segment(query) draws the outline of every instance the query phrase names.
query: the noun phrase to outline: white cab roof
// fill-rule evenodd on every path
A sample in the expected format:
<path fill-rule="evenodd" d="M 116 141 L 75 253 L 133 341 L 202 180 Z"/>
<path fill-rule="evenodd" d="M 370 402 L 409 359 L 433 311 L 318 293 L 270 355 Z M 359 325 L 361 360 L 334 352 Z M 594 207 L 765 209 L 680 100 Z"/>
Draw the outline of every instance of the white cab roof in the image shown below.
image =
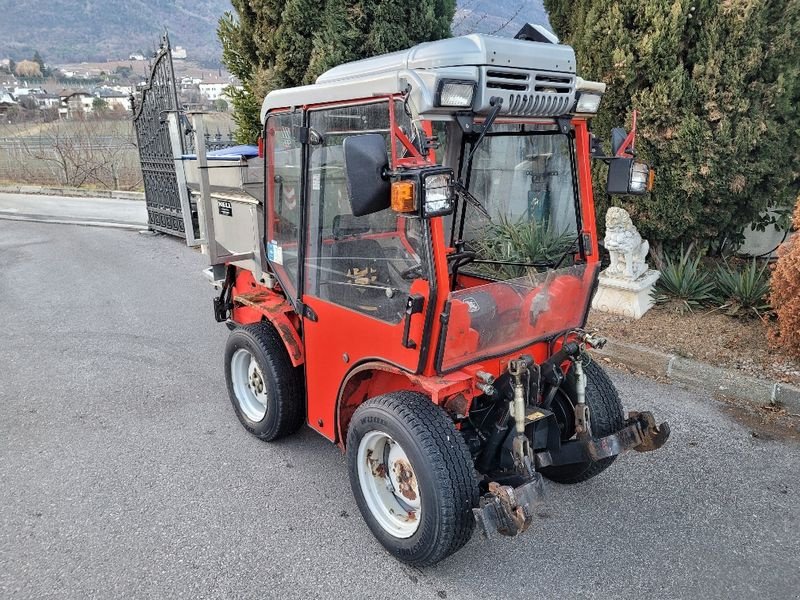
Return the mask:
<path fill-rule="evenodd" d="M 480 34 L 472 34 L 417 45 L 409 49 L 343 64 L 327 71 L 318 78 L 315 84 L 269 92 L 262 105 L 262 121 L 268 111 L 276 108 L 297 107 L 330 102 L 360 99 L 402 92 L 411 84 L 411 99 L 419 114 L 427 118 L 449 119 L 457 109 L 437 107 L 435 99 L 441 80 L 447 79 L 476 82 L 476 90 L 472 110 L 478 114 L 488 111 L 490 97 L 500 97 L 504 100 L 502 113 L 526 116 L 559 116 L 571 110 L 575 98 L 576 70 L 575 53 L 569 45 L 527 41 Z"/>

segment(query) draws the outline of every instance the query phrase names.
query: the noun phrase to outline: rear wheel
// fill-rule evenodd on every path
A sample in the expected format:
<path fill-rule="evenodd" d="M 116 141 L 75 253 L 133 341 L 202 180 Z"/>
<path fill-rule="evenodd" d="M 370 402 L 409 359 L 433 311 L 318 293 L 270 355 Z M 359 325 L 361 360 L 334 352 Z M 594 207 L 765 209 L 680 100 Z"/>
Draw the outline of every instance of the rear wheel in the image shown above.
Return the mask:
<path fill-rule="evenodd" d="M 302 423 L 303 407 L 299 372 L 292 364 L 282 341 L 272 325 L 266 321 L 237 328 L 230 333 L 225 350 L 225 374 L 228 391 L 235 412 L 242 425 L 252 434 L 266 441 L 272 441 L 296 431 Z"/>
<path fill-rule="evenodd" d="M 474 527 L 473 507 L 477 505 L 478 493 L 471 456 L 462 437 L 447 414 L 423 394 L 404 391 L 382 395 L 367 401 L 356 410 L 349 426 L 347 442 L 347 455 L 351 487 L 361 514 L 378 541 L 398 559 L 416 566 L 433 565 L 461 548 L 471 537 Z"/>
<path fill-rule="evenodd" d="M 622 429 L 625 421 L 623 408 L 616 389 L 605 371 L 594 361 L 584 365 L 586 378 L 586 400 L 589 410 L 589 419 L 593 437 L 603 437 L 614 433 Z M 585 481 L 597 475 L 611 465 L 617 457 L 613 456 L 601 460 L 542 468 L 542 475 L 555 482 L 569 484 Z M 574 435 L 574 406 L 577 398 L 575 377 L 573 368 L 554 400 L 553 409 L 562 432 L 562 440 L 565 441 Z"/>

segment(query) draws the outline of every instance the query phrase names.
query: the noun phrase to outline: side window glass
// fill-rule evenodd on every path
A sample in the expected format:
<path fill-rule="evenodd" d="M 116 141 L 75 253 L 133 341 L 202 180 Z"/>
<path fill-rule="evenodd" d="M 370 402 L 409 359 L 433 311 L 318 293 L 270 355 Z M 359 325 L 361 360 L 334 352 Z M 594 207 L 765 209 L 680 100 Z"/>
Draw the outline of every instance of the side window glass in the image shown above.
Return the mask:
<path fill-rule="evenodd" d="M 299 231 L 301 220 L 301 187 L 302 147 L 295 134 L 295 129 L 302 125 L 302 114 L 298 112 L 272 115 L 266 120 L 266 182 L 268 202 L 267 209 L 267 255 L 282 284 L 293 297 L 297 288 Z"/>
<path fill-rule="evenodd" d="M 321 137 L 322 143 L 311 147 L 308 178 L 309 218 L 308 250 L 306 262 L 306 292 L 329 302 L 396 324 L 402 320 L 406 302 L 413 280 L 427 276 L 421 254 L 423 246 L 421 221 L 401 216 L 389 209 L 361 217 L 353 217 L 347 191 L 342 143 L 347 136 L 368 133 L 382 133 L 389 144 L 389 104 L 385 101 L 373 104 L 325 109 L 311 112 L 309 124 Z"/>

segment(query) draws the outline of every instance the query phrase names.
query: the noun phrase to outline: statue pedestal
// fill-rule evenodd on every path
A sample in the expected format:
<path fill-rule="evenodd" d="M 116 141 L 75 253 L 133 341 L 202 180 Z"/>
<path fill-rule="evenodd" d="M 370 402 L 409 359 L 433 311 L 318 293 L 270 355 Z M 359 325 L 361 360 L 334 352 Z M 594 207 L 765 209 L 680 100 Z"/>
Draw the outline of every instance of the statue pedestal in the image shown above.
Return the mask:
<path fill-rule="evenodd" d="M 592 308 L 599 311 L 636 319 L 640 318 L 654 305 L 651 296 L 651 290 L 660 275 L 659 271 L 650 269 L 637 279 L 632 281 L 627 279 L 607 277 L 601 273 L 598 288 L 592 302 Z"/>

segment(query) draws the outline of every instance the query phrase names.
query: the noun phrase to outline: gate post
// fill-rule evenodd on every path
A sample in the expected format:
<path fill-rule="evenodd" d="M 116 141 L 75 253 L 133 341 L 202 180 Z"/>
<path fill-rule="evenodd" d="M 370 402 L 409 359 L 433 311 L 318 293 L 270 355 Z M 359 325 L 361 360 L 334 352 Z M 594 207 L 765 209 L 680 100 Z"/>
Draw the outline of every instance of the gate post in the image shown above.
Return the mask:
<path fill-rule="evenodd" d="M 170 143 L 174 160 L 178 191 L 187 245 L 193 247 L 206 243 L 207 237 L 196 237 L 193 224 L 191 206 L 185 174 L 182 151 L 182 142 L 180 124 L 180 114 L 176 111 L 170 111 L 167 115 Z"/>

